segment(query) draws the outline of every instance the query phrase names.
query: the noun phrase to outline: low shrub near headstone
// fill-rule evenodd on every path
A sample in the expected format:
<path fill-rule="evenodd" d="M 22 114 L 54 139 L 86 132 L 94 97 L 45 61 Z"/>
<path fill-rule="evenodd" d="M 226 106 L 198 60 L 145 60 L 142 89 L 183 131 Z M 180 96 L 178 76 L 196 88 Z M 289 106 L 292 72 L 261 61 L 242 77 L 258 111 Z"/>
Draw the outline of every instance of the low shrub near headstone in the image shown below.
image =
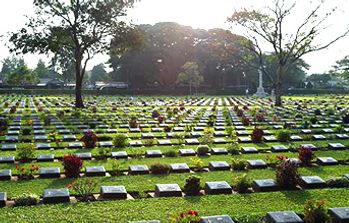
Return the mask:
<path fill-rule="evenodd" d="M 21 166 L 17 164 L 16 166 L 16 170 L 18 177 L 18 179 L 23 180 L 27 180 L 34 179 L 35 173 L 36 175 L 39 169 L 39 166 L 37 165 L 32 164 L 28 167 L 24 166 Z"/>
<path fill-rule="evenodd" d="M 327 210 L 324 205 L 326 203 L 322 200 L 315 203 L 311 200 L 307 200 L 307 201 L 304 207 L 304 219 L 303 219 L 305 223 L 329 223 L 333 221 L 328 213 L 328 210 Z"/>
<path fill-rule="evenodd" d="M 232 161 L 232 165 L 231 165 L 233 170 L 245 170 L 247 165 L 247 161 L 245 160 L 233 158 Z"/>
<path fill-rule="evenodd" d="M 97 136 L 96 135 L 93 131 L 87 131 L 80 140 L 81 141 L 84 143 L 85 148 L 95 148 L 96 144 L 98 140 Z"/>
<path fill-rule="evenodd" d="M 124 134 L 116 134 L 113 140 L 114 146 L 118 148 L 123 148 L 127 146 L 128 144 L 128 137 Z"/>
<path fill-rule="evenodd" d="M 300 181 L 300 176 L 298 172 L 297 165 L 291 160 L 286 157 L 282 157 L 278 159 L 280 159 L 280 163 L 276 166 L 276 180 L 277 182 L 280 186 L 281 187 L 285 189 L 295 189 L 299 183 Z"/>
<path fill-rule="evenodd" d="M 291 137 L 291 131 L 290 131 L 286 129 L 282 129 L 284 130 L 280 130 L 276 133 L 276 137 L 279 142 L 285 142 L 290 141 Z"/>
<path fill-rule="evenodd" d="M 208 155 L 210 148 L 208 145 L 199 145 L 197 148 L 197 152 L 198 156 L 204 156 Z"/>
<path fill-rule="evenodd" d="M 310 166 L 312 161 L 315 157 L 314 151 L 310 148 L 305 146 L 301 146 L 298 152 L 298 158 L 302 163 L 302 165 L 306 166 Z"/>
<path fill-rule="evenodd" d="M 29 206 L 36 205 L 39 201 L 39 196 L 35 195 L 37 194 L 24 193 L 23 194 L 15 198 L 15 202 L 14 206 Z"/>
<path fill-rule="evenodd" d="M 252 187 L 252 183 L 250 179 L 247 176 L 247 174 L 243 174 L 239 176 L 236 176 L 233 180 L 233 189 L 239 192 L 240 193 L 245 193 L 249 191 L 249 187 L 250 188 Z"/>
<path fill-rule="evenodd" d="M 17 159 L 21 162 L 28 162 L 35 157 L 35 154 L 36 148 L 34 144 L 30 144 L 30 145 L 21 146 L 18 148 L 17 149 Z"/>
<path fill-rule="evenodd" d="M 251 139 L 253 143 L 261 143 L 263 138 L 263 130 L 259 128 L 256 127 L 256 129 L 255 127 L 251 135 Z"/>
<path fill-rule="evenodd" d="M 203 171 L 204 165 L 203 161 L 199 158 L 191 158 L 191 162 L 192 161 L 194 168 L 193 166 L 194 171 L 199 172 Z"/>
<path fill-rule="evenodd" d="M 79 180 L 75 180 L 67 185 L 67 188 L 74 191 L 77 195 L 77 199 L 84 202 L 96 200 L 95 199 L 92 195 L 92 193 L 96 187 L 98 185 L 91 179 L 77 179 Z"/>
<path fill-rule="evenodd" d="M 151 164 L 151 165 L 150 169 L 152 174 L 158 175 L 163 174 L 169 174 L 170 170 L 170 166 L 168 164 L 164 164 L 156 163 L 155 164 Z"/>
<path fill-rule="evenodd" d="M 65 155 L 62 159 L 62 161 L 66 177 L 71 178 L 75 177 L 79 177 L 80 172 L 82 167 L 83 167 L 83 160 L 75 155 Z"/>
<path fill-rule="evenodd" d="M 334 188 L 340 188 L 349 187 L 349 179 L 345 177 L 340 177 L 336 178 L 332 178 L 327 180 L 326 183 L 329 187 Z"/>
<path fill-rule="evenodd" d="M 186 182 L 184 186 L 184 193 L 188 196 L 196 196 L 200 194 L 200 182 L 201 178 L 197 176 L 193 175 L 194 176 L 189 176 L 186 180 Z"/>

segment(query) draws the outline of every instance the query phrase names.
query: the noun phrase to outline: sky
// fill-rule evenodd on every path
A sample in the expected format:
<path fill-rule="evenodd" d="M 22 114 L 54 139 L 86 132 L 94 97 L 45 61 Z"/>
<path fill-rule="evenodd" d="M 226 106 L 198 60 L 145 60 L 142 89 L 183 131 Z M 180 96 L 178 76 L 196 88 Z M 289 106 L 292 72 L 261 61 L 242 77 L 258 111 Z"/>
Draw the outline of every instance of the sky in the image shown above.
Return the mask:
<path fill-rule="evenodd" d="M 242 34 L 240 29 L 232 28 L 226 21 L 227 17 L 243 7 L 261 9 L 270 6 L 271 0 L 143 0 L 135 4 L 135 7 L 128 12 L 128 16 L 134 24 L 154 24 L 158 22 L 176 22 L 180 24 L 204 29 L 219 28 L 231 29 L 234 34 Z M 33 15 L 33 9 L 32 0 L 2 0 L 2 4 L 0 10 L 0 36 L 6 36 L 8 32 L 19 30 L 24 25 L 27 20 L 26 16 Z M 329 70 L 336 60 L 338 60 L 349 54 L 349 35 L 339 41 L 328 49 L 307 55 L 303 59 L 312 66 L 307 73 L 321 73 Z M 327 42 L 337 35 L 342 33 L 349 24 L 349 0 L 328 0 L 324 2 L 323 13 L 336 6 L 337 9 L 328 22 L 329 28 L 319 39 L 318 44 Z M 310 10 L 314 8 L 316 0 L 297 0 L 297 6 L 287 22 L 286 30 L 292 32 L 302 21 Z M 24 58 L 30 68 L 34 68 L 40 58 L 48 62 L 47 56 L 43 55 L 25 55 Z M 6 38 L 2 37 L 0 41 L 0 61 L 10 55 L 6 46 Z M 108 61 L 108 55 L 96 55 L 89 64 L 88 69 L 91 69 L 94 65 Z"/>

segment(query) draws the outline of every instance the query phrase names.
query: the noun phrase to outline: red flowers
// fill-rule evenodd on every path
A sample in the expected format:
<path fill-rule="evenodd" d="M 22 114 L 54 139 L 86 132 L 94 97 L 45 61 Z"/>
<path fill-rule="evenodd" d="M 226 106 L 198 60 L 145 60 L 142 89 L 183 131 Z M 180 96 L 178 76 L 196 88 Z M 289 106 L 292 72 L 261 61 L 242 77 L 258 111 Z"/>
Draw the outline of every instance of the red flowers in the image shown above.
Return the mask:
<path fill-rule="evenodd" d="M 96 135 L 93 131 L 87 131 L 84 135 L 80 140 L 81 141 L 83 141 L 86 148 L 94 148 L 96 145 L 98 139 Z"/>
<path fill-rule="evenodd" d="M 194 216 L 198 216 L 198 212 L 193 210 L 189 210 L 188 213 L 190 215 Z"/>
<path fill-rule="evenodd" d="M 65 155 L 62 160 L 66 176 L 66 177 L 70 178 L 74 177 L 78 177 L 81 169 L 83 165 L 83 160 L 78 157 L 74 155 Z"/>
<path fill-rule="evenodd" d="M 199 215 L 198 211 L 192 210 L 187 211 L 189 212 L 180 212 L 179 215 L 172 216 L 170 219 L 170 222 L 177 223 L 198 223 L 200 219 L 199 220 Z"/>
<path fill-rule="evenodd" d="M 280 161 L 286 160 L 289 158 L 287 156 L 279 155 L 275 157 L 277 158 L 276 159 Z"/>

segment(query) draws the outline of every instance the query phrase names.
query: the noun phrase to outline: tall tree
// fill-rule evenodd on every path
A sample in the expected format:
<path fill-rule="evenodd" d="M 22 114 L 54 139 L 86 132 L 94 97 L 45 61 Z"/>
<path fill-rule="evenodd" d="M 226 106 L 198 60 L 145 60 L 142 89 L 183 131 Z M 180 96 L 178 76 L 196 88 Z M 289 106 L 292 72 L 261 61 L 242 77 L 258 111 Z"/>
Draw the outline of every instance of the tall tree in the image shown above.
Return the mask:
<path fill-rule="evenodd" d="M 49 69 L 46 67 L 45 62 L 40 59 L 37 64 L 37 66 L 34 71 L 38 76 L 40 78 L 47 78 L 49 75 Z"/>
<path fill-rule="evenodd" d="M 34 0 L 35 14 L 29 21 L 19 32 L 11 34 L 10 39 L 14 46 L 10 51 L 15 51 L 19 50 L 23 53 L 33 52 L 46 53 L 51 52 L 56 53 L 63 49 L 72 51 L 75 71 L 75 79 L 76 83 L 75 94 L 76 97 L 75 106 L 79 108 L 84 107 L 82 95 L 82 86 L 87 64 L 94 54 L 106 51 L 110 48 L 110 40 L 113 36 L 113 45 L 119 45 L 119 52 L 131 45 L 129 35 L 133 34 L 131 26 L 125 22 L 126 13 L 127 9 L 132 8 L 135 0 L 72 0 L 68 1 L 62 0 Z"/>
<path fill-rule="evenodd" d="M 2 68 L 0 74 L 0 79 L 5 79 L 6 75 L 10 74 L 17 70 L 19 68 L 23 66 L 25 66 L 25 62 L 23 58 L 14 56 L 13 56 L 5 58 L 2 62 Z"/>
<path fill-rule="evenodd" d="M 342 59 L 335 62 L 337 63 L 333 66 L 333 70 L 331 70 L 331 73 L 336 74 L 336 75 L 341 77 L 349 81 L 349 55 L 347 56 L 346 56 Z"/>
<path fill-rule="evenodd" d="M 290 26 L 289 22 L 296 6 L 296 2 L 288 3 L 291 1 L 281 0 L 274 0 L 273 6 L 269 7 L 264 11 L 249 9 L 244 9 L 233 14 L 228 20 L 231 24 L 243 27 L 245 37 L 250 40 L 244 42 L 244 46 L 254 54 L 254 58 L 248 59 L 259 62 L 259 66 L 272 82 L 274 86 L 276 99 L 275 106 L 282 106 L 282 81 L 283 77 L 293 63 L 294 64 L 304 55 L 320 50 L 325 49 L 349 33 L 349 29 L 322 44 L 318 44 L 317 40 L 326 28 L 328 19 L 336 10 L 330 9 L 328 13 L 322 15 L 321 10 L 323 1 L 317 4 L 315 8 L 308 13 L 298 27 L 294 27 L 295 32 L 287 32 L 284 28 Z M 274 78 L 265 70 L 265 62 L 262 57 L 270 48 L 277 61 L 277 69 Z M 268 50 L 264 47 L 267 46 Z"/>
<path fill-rule="evenodd" d="M 196 88 L 195 89 L 196 95 L 197 93 L 197 89 L 204 80 L 202 75 L 200 73 L 198 64 L 194 62 L 187 62 L 182 66 L 183 72 L 179 73 L 177 79 L 177 83 L 180 84 L 189 84 L 189 87 L 190 95 L 192 95 L 192 87 Z"/>
<path fill-rule="evenodd" d="M 107 70 L 106 72 L 104 64 L 99 64 L 95 66 L 94 66 L 91 72 L 90 82 L 95 85 L 96 81 L 110 81 L 111 79 L 108 75 Z"/>
<path fill-rule="evenodd" d="M 31 85 L 39 83 L 39 78 L 36 72 L 34 72 L 25 65 L 19 67 L 12 72 L 7 74 L 6 75 L 5 79 L 7 84 L 16 85 Z"/>

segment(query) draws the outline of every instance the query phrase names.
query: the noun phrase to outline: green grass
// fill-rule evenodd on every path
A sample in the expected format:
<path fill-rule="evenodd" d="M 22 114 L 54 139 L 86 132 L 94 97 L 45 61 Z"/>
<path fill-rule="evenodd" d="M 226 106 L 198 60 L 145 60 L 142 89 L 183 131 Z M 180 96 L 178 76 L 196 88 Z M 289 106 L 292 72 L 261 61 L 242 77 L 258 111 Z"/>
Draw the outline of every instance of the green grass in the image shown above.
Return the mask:
<path fill-rule="evenodd" d="M 349 206 L 349 200 L 344 198 L 349 196 L 349 190 L 345 189 L 324 189 L 320 190 L 284 191 L 278 192 L 250 194 L 218 195 L 214 195 L 198 197 L 182 198 L 169 198 L 147 199 L 87 203 L 46 205 L 32 207 L 8 208 L 0 209 L 0 222 L 110 222 L 125 223 L 129 221 L 157 219 L 167 223 L 169 214 L 177 214 L 182 211 L 186 211 L 192 209 L 198 211 L 201 216 L 208 216 L 226 214 L 238 219 L 251 214 L 261 217 L 270 211 L 294 210 L 298 213 L 303 213 L 303 206 L 308 198 L 316 201 L 324 199 L 327 207 L 344 207 Z"/>

